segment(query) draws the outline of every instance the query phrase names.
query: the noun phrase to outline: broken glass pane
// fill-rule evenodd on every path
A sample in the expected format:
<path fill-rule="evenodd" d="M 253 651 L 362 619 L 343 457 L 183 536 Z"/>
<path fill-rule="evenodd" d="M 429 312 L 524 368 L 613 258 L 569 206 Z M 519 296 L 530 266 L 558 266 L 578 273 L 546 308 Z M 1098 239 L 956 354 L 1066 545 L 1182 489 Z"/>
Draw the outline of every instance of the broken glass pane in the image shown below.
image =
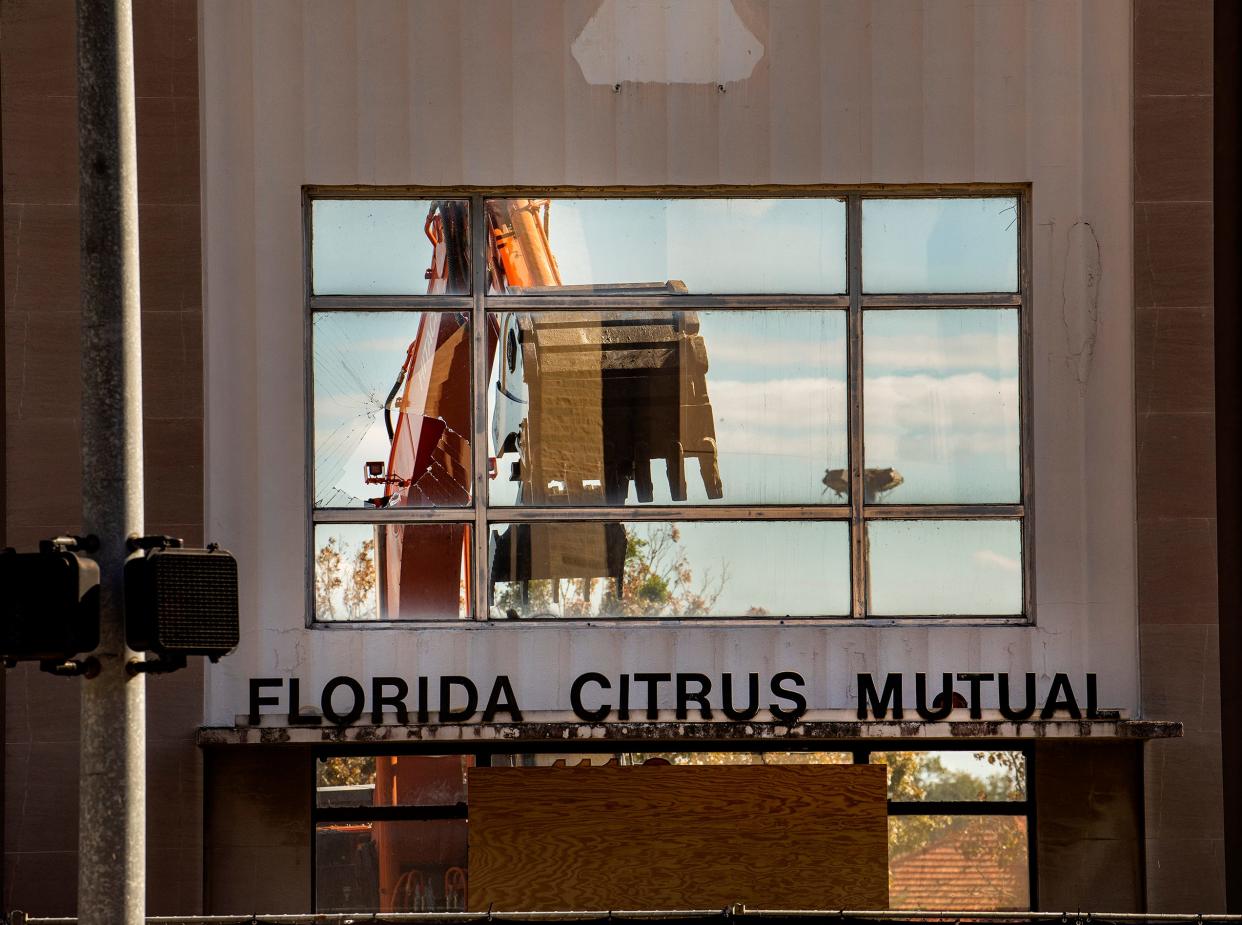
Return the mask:
<path fill-rule="evenodd" d="M 914 310 L 876 310 L 864 312 L 864 435 L 868 481 L 866 503 L 1016 503 L 1020 501 L 1019 328 L 1017 309 L 922 309 Z"/>
<path fill-rule="evenodd" d="M 406 200 L 316 199 L 311 204 L 312 239 L 312 289 L 316 295 L 371 295 L 470 294 L 469 202 L 464 200 Z"/>
<path fill-rule="evenodd" d="M 488 500 L 495 505 L 734 504 L 842 504 L 847 502 L 846 316 L 840 311 L 560 312 L 493 314 L 497 338 L 490 394 L 492 423 L 491 450 L 497 462 Z"/>
<path fill-rule="evenodd" d="M 814 293 L 833 294 L 846 291 L 845 227 L 846 213 L 844 200 L 815 198 L 757 199 L 487 199 L 487 219 L 492 251 L 489 255 L 489 292 L 500 294 Z"/>
<path fill-rule="evenodd" d="M 498 619 L 714 617 L 759 619 L 792 616 L 838 616 L 850 611 L 849 531 L 846 522 L 784 522 L 698 522 L 493 524 L 490 538 L 491 616 Z"/>
<path fill-rule="evenodd" d="M 314 617 L 316 621 L 419 620 L 463 620 L 469 616 L 470 560 L 471 529 L 466 524 L 317 524 L 314 533 Z"/>
<path fill-rule="evenodd" d="M 465 314 L 446 312 L 330 312 L 317 312 L 313 318 L 314 406 L 314 471 L 316 508 L 383 508 L 469 505 L 471 496 L 469 319 Z"/>
<path fill-rule="evenodd" d="M 1018 288 L 1018 205 L 1015 197 L 947 199 L 863 199 L 862 204 L 862 238 L 863 292 L 870 293 L 1016 292 Z"/>
<path fill-rule="evenodd" d="M 920 616 L 943 615 L 1017 616 L 1023 613 L 1023 590 L 1021 524 L 1018 520 L 952 520 L 916 521 L 871 521 L 867 525 L 871 599 L 870 614 L 874 616 Z"/>

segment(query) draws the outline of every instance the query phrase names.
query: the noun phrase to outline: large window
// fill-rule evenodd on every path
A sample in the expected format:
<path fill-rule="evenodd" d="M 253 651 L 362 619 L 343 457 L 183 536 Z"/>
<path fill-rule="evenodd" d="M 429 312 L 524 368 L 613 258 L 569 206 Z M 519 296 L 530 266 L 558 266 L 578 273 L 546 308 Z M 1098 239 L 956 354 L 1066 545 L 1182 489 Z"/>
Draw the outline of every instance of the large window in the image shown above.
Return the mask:
<path fill-rule="evenodd" d="M 856 192 L 788 197 L 738 191 L 711 198 L 541 198 L 450 193 L 420 198 L 372 190 L 307 195 L 312 613 L 315 621 L 935 619 L 1030 620 L 1026 417 L 1024 196 L 1020 191 Z"/>

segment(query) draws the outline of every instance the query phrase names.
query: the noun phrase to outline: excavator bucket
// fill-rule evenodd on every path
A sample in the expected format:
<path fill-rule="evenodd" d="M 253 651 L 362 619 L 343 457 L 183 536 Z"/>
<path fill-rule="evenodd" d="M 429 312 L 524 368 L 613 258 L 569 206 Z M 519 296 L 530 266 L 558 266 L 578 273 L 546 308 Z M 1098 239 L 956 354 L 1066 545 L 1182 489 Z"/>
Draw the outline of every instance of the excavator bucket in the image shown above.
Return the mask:
<path fill-rule="evenodd" d="M 637 313 L 610 311 L 519 314 L 513 321 L 519 344 L 526 398 L 525 433 L 498 434 L 500 440 L 529 445 L 516 473 L 522 501 L 537 504 L 624 504 L 633 483 L 636 500 L 645 503 L 653 501 L 652 463 L 662 459 L 671 500 L 684 502 L 688 496 L 686 461 L 694 461 L 707 498 L 722 498 L 713 415 L 706 389 L 707 355 L 696 312 Z"/>

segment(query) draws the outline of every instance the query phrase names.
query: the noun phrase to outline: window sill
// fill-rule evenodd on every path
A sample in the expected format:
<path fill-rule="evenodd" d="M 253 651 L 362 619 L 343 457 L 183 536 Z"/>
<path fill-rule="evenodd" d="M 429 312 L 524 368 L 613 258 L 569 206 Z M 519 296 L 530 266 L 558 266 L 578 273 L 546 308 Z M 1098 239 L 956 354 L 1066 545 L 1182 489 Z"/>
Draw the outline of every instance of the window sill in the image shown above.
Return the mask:
<path fill-rule="evenodd" d="M 995 719 L 938 721 L 803 721 L 791 725 L 772 722 L 702 722 L 668 721 L 602 723 L 564 722 L 478 723 L 412 725 L 289 726 L 279 723 L 283 718 L 272 716 L 259 726 L 201 727 L 196 738 L 201 747 L 248 745 L 401 744 L 497 741 L 510 750 L 520 743 L 559 742 L 563 743 L 681 741 L 746 741 L 756 747 L 765 740 L 780 743 L 802 742 L 898 740 L 936 741 L 1049 739 L 1140 740 L 1182 737 L 1184 728 L 1180 722 L 1123 719 L 1105 720 L 1039 720 L 1016 722 Z"/>

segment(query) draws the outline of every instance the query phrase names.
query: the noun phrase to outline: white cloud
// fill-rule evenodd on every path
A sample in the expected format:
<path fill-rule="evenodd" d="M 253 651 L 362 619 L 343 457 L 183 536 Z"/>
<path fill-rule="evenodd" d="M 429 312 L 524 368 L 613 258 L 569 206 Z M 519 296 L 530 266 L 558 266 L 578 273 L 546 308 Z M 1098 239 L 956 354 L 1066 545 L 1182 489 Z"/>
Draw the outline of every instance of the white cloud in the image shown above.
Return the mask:
<path fill-rule="evenodd" d="M 746 367 L 787 369 L 800 367 L 823 370 L 827 372 L 839 371 L 843 376 L 845 371 L 845 343 L 844 338 L 814 341 L 763 337 L 747 341 L 740 338 L 710 338 L 708 348 L 709 363 L 714 367 L 729 364 Z"/>
<path fill-rule="evenodd" d="M 986 567 L 1010 573 L 1017 573 L 1021 566 L 1019 560 L 1013 557 L 1009 557 L 988 549 L 978 549 L 973 554 L 973 559 L 978 563 Z"/>
<path fill-rule="evenodd" d="M 967 373 L 940 378 L 926 375 L 886 376 L 868 379 L 864 399 L 865 433 L 869 458 L 909 461 L 959 459 L 978 454 L 999 454 L 1016 458 L 1018 447 L 1018 383 L 1016 379 L 994 379 L 979 373 Z"/>
<path fill-rule="evenodd" d="M 755 383 L 731 380 L 709 382 L 708 396 L 712 404 L 719 449 L 723 453 L 744 453 L 758 455 L 809 455 L 827 460 L 833 448 L 843 448 L 846 440 L 846 404 L 844 383 L 815 378 L 798 378 Z"/>
<path fill-rule="evenodd" d="M 881 371 L 886 374 L 906 370 L 934 371 L 940 373 L 964 371 L 1011 373 L 1016 369 L 1018 353 L 1017 333 L 999 332 L 983 334 L 961 334 L 947 337 L 939 334 L 912 334 L 897 336 L 871 334 L 866 336 L 864 357 L 866 369 Z"/>

